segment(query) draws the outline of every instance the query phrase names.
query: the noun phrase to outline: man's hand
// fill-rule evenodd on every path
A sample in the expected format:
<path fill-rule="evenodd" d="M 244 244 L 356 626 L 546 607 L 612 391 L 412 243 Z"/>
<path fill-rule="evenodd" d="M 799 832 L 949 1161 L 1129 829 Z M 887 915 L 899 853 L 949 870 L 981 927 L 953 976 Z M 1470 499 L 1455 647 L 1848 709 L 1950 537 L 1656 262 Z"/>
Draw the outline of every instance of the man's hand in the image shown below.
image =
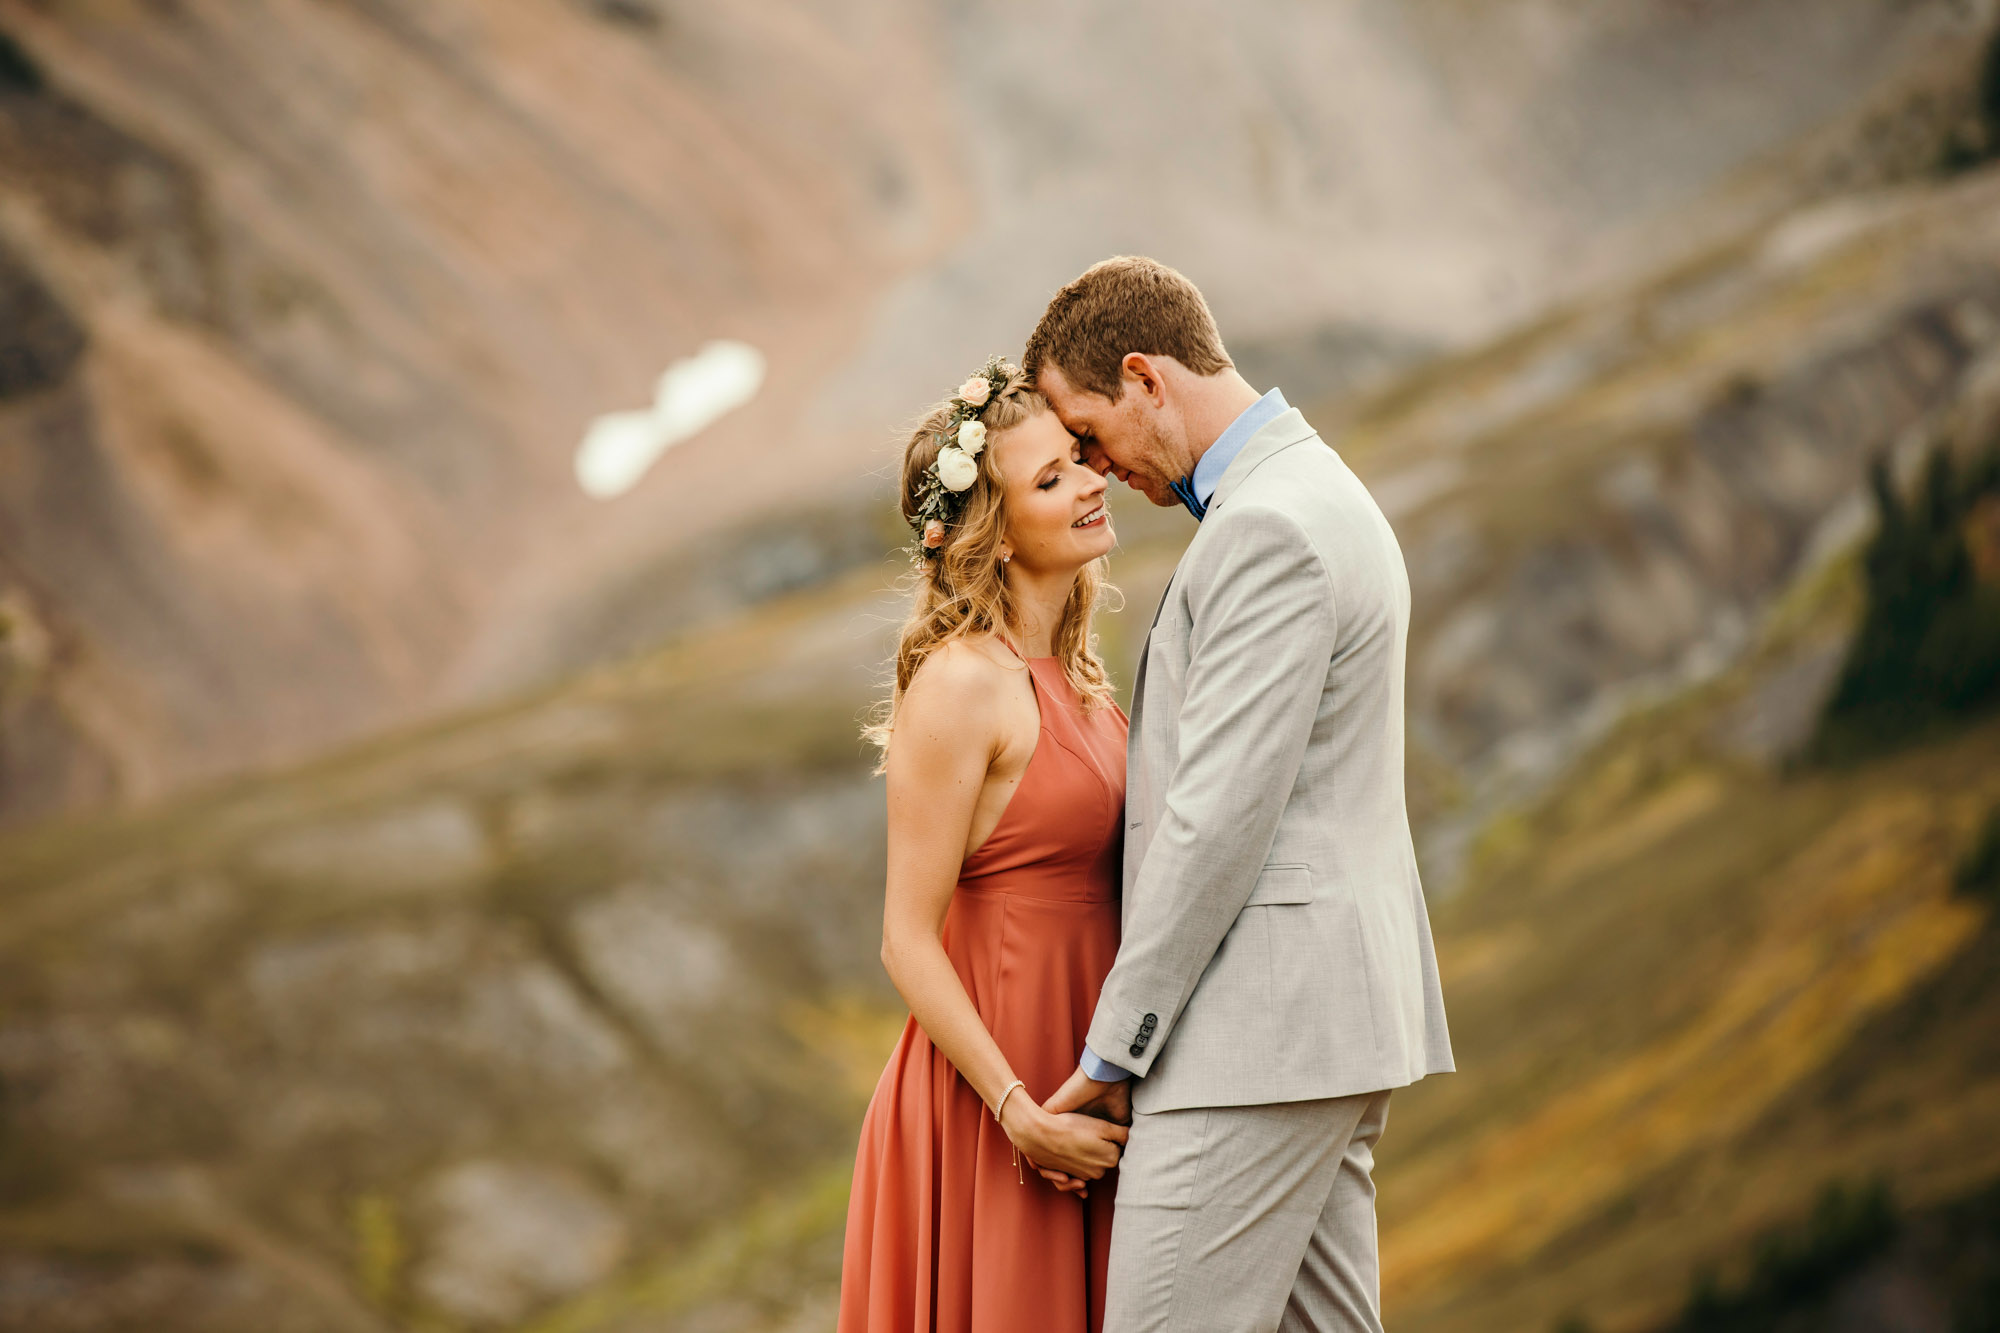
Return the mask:
<path fill-rule="evenodd" d="M 1106 1082 L 1091 1079 L 1079 1067 L 1042 1108 L 1052 1114 L 1075 1111 L 1122 1125 L 1130 1125 L 1132 1118 L 1130 1100 L 1130 1079 Z M 1037 1166 L 1039 1173 L 1059 1190 L 1084 1196 L 1087 1182 L 1060 1172 Z"/>
<path fill-rule="evenodd" d="M 1044 1109 L 1054 1114 L 1070 1111 L 1077 1111 L 1120 1124 L 1131 1124 L 1130 1079 L 1106 1082 L 1091 1079 L 1079 1067 L 1044 1105 Z"/>

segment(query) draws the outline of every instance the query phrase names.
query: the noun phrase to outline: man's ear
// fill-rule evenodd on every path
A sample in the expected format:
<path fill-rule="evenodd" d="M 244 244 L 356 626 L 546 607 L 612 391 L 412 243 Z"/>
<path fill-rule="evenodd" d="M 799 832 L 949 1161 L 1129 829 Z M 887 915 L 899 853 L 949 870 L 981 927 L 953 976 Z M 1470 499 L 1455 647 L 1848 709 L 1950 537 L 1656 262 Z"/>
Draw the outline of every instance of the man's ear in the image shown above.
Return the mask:
<path fill-rule="evenodd" d="M 1161 367 L 1155 359 L 1143 354 L 1134 352 L 1126 354 L 1120 364 L 1121 380 L 1134 383 L 1140 392 L 1157 407 L 1165 405 L 1166 383 Z"/>

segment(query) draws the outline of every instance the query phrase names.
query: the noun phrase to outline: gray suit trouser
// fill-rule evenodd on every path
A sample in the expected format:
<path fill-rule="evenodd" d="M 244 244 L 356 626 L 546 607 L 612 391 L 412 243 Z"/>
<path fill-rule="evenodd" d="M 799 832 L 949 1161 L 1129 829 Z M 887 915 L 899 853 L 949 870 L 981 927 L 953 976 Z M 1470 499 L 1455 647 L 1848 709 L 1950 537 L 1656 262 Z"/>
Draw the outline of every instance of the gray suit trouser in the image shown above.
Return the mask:
<path fill-rule="evenodd" d="M 1135 1114 L 1119 1169 L 1103 1333 L 1381 1333 L 1372 1149 L 1385 1128 L 1389 1090 L 1344 1097 L 1232 1107 L 1202 1107 Z"/>

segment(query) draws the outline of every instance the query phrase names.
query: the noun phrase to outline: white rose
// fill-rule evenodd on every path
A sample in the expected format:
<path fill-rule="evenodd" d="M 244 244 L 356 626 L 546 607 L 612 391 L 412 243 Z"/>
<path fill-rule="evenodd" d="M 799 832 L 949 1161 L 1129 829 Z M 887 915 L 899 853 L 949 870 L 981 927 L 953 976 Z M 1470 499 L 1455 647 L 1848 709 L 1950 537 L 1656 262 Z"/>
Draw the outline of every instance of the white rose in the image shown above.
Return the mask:
<path fill-rule="evenodd" d="M 936 462 L 936 473 L 941 484 L 948 490 L 955 493 L 964 491 L 972 485 L 978 476 L 978 467 L 972 456 L 958 448 L 948 445 L 939 452 Z"/>
<path fill-rule="evenodd" d="M 957 436 L 957 447 L 971 457 L 976 457 L 985 445 L 986 429 L 983 423 L 976 420 L 969 420 L 961 424 Z"/>
<path fill-rule="evenodd" d="M 990 381 L 983 375 L 974 375 L 962 384 L 957 396 L 972 407 L 982 407 L 989 399 L 991 391 Z"/>

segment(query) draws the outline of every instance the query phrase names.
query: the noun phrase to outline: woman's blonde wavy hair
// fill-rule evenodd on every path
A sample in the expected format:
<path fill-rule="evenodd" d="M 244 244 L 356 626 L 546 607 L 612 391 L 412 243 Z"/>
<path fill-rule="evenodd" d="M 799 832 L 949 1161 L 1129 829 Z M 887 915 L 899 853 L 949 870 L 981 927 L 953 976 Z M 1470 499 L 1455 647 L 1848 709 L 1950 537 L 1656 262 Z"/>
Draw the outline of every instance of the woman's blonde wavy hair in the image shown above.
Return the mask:
<path fill-rule="evenodd" d="M 994 463 L 993 437 L 1051 408 L 1017 367 L 1006 363 L 1007 381 L 978 414 L 988 431 L 987 446 L 977 456 L 978 477 L 965 493 L 956 521 L 947 524 L 942 547 L 927 555 L 919 537 L 911 548 L 914 567 L 904 585 L 912 594 L 912 606 L 899 634 L 891 696 L 877 705 L 862 735 L 879 750 L 876 774 L 884 771 L 897 711 L 907 688 L 924 661 L 946 643 L 975 634 L 1004 632 L 1019 643 L 1019 606 L 1004 577 L 1000 551 L 1006 527 L 1004 483 Z M 1091 621 L 1099 605 L 1118 592 L 1106 577 L 1106 561 L 1100 556 L 1079 570 L 1052 637 L 1054 654 L 1087 710 L 1110 704 L 1114 692 L 1097 650 Z M 947 401 L 931 409 L 910 435 L 903 455 L 900 507 L 905 522 L 914 520 L 925 475 L 941 448 L 940 437 L 953 413 Z"/>

